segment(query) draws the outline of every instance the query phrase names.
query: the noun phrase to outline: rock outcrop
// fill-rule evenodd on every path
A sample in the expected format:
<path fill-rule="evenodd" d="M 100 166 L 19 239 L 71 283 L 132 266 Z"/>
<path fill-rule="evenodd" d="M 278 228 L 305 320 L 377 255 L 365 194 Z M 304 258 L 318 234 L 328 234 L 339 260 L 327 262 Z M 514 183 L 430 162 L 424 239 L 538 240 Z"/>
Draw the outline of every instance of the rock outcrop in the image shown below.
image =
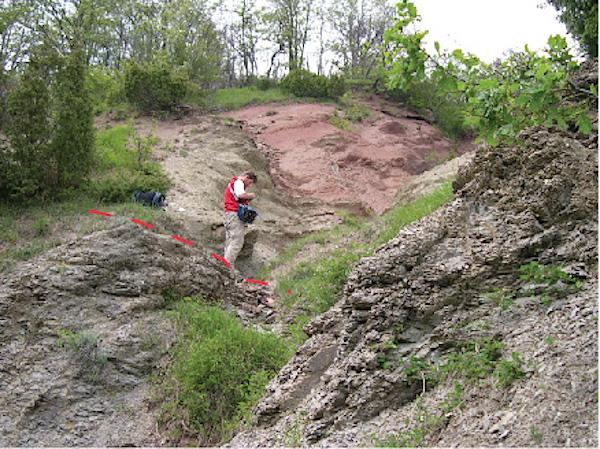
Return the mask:
<path fill-rule="evenodd" d="M 22 263 L 13 270 L 0 289 L 0 446 L 116 446 L 161 445 L 153 413 L 147 403 L 151 373 L 162 363 L 175 339 L 170 320 L 163 315 L 169 297 L 184 295 L 202 296 L 252 311 L 252 300 L 235 283 L 229 272 L 222 263 L 204 252 L 176 240 L 170 236 L 143 229 L 136 225 L 116 223 L 107 230 L 95 233 L 50 251 L 34 261 Z"/>
<path fill-rule="evenodd" d="M 597 254 L 597 137 L 583 142 L 565 134 L 554 134 L 544 130 L 529 130 L 520 136 L 521 146 L 479 149 L 472 163 L 461 169 L 454 183 L 455 199 L 433 214 L 403 230 L 371 257 L 363 259 L 351 274 L 343 298 L 333 308 L 304 327 L 310 337 L 267 388 L 267 393 L 254 411 L 252 428 L 235 436 L 231 446 L 261 446 L 294 445 L 337 446 L 371 445 L 391 437 L 417 438 L 411 444 L 441 446 L 481 446 L 498 445 L 523 446 L 597 446 Z M 462 386 L 460 393 L 450 379 L 431 385 L 410 360 L 435 367 L 463 345 L 487 340 L 501 342 L 505 367 L 520 360 L 523 371 L 510 385 L 500 386 L 492 379 Z M 522 279 L 520 268 L 534 262 L 582 282 L 581 289 Z"/>

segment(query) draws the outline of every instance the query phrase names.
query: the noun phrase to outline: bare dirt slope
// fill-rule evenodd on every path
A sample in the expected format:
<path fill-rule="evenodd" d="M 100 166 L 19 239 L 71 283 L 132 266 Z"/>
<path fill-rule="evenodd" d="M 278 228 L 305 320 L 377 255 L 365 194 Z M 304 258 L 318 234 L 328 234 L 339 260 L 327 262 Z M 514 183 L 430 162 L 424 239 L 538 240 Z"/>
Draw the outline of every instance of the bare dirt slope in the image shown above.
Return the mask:
<path fill-rule="evenodd" d="M 276 188 L 269 173 L 269 160 L 258 152 L 255 145 L 237 123 L 195 112 L 180 120 L 168 120 L 152 122 L 146 118 L 136 119 L 135 126 L 141 135 L 152 133 L 160 141 L 155 154 L 173 181 L 173 186 L 167 195 L 167 212 L 181 220 L 190 240 L 205 251 L 223 255 L 224 229 L 222 222 L 224 189 L 230 179 L 246 170 L 251 169 L 257 173 L 259 182 L 252 190 L 259 194 L 253 205 L 261 214 L 248 231 L 245 247 L 236 266 L 247 275 L 256 275 L 261 265 L 275 257 L 291 239 L 307 232 L 314 231 L 327 227 L 337 220 L 332 209 L 322 202 L 310 199 L 291 199 Z"/>
<path fill-rule="evenodd" d="M 450 153 L 461 154 L 474 148 L 470 144 L 455 146 L 433 126 L 409 112 L 379 101 L 371 100 L 368 104 L 372 114 L 361 122 L 352 124 L 349 130 L 340 129 L 329 122 L 333 115 L 344 116 L 333 106 L 314 104 L 267 105 L 250 107 L 227 114 L 244 124 L 244 128 L 256 141 L 261 152 L 269 156 L 273 178 L 277 186 L 293 197 L 314 197 L 326 202 L 354 202 L 360 208 L 380 213 L 389 206 L 399 187 L 407 182 L 413 175 L 422 173 L 448 157 Z"/>
<path fill-rule="evenodd" d="M 152 121 L 142 117 L 134 123 L 142 136 L 151 133 L 160 140 L 156 154 L 175 184 L 168 194 L 168 212 L 181 219 L 191 240 L 221 255 L 225 232 L 222 223 L 222 199 L 224 187 L 231 178 L 248 169 L 256 170 L 260 181 L 254 189 L 259 197 L 252 205 L 259 210 L 260 217 L 250 228 L 238 265 L 246 275 L 257 275 L 259 268 L 272 259 L 295 237 L 330 226 L 340 220 L 335 211 L 343 208 L 353 214 L 380 213 L 394 202 L 398 188 L 444 159 L 453 151 L 456 155 L 472 149 L 471 144 L 456 147 L 435 128 L 423 120 L 412 118 L 407 111 L 371 102 L 371 117 L 348 132 L 328 123 L 334 112 L 334 106 L 311 104 L 266 105 L 251 107 L 228 113 L 222 117 L 208 116 L 196 111 L 179 120 Z"/>

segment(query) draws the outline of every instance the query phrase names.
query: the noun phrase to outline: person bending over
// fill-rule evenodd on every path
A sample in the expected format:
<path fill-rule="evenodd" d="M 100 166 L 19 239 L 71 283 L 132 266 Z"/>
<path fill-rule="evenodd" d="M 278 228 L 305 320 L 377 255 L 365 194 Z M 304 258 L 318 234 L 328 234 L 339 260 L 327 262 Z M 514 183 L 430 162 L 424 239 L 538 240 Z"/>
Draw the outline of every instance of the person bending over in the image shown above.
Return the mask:
<path fill-rule="evenodd" d="M 237 213 L 239 204 L 247 204 L 252 200 L 256 198 L 256 194 L 251 192 L 247 192 L 247 188 L 257 182 L 257 175 L 252 171 L 246 171 L 242 175 L 232 178 L 225 189 L 224 194 L 224 207 L 225 209 L 223 221 L 226 230 L 224 258 L 228 261 L 232 270 L 235 270 L 234 265 L 237 258 L 243 247 L 245 234 L 248 226 L 239 218 Z"/>

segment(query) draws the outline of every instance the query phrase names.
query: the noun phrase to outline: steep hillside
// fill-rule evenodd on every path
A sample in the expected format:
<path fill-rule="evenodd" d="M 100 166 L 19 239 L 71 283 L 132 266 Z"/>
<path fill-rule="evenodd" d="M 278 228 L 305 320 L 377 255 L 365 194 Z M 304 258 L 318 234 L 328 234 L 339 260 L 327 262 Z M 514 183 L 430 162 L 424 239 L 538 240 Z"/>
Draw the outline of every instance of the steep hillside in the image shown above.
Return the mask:
<path fill-rule="evenodd" d="M 156 410 L 151 397 L 152 376 L 169 364 L 170 350 L 178 339 L 172 322 L 165 314 L 170 301 L 184 295 L 203 297 L 210 301 L 218 301 L 248 322 L 265 322 L 274 310 L 261 304 L 262 292 L 250 285 L 237 286 L 223 263 L 210 255 L 223 253 L 222 198 L 224 186 L 231 177 L 247 169 L 254 169 L 259 175 L 257 207 L 262 215 L 249 232 L 239 266 L 246 275 L 253 276 L 264 263 L 274 257 L 288 242 L 305 233 L 329 227 L 341 219 L 335 211 L 341 204 L 332 205 L 310 198 L 292 198 L 280 191 L 271 178 L 270 162 L 237 122 L 195 112 L 180 120 L 170 119 L 154 122 L 146 118 L 136 120 L 135 127 L 144 136 L 151 132 L 160 142 L 155 153 L 175 183 L 168 195 L 167 215 L 159 214 L 151 229 L 131 221 L 137 216 L 100 216 L 81 211 L 81 217 L 101 222 L 103 230 L 80 237 L 70 229 L 52 237 L 63 243 L 31 260 L 14 264 L 0 279 L 0 446 L 126 446 L 171 444 L 157 431 Z M 98 120 L 99 127 L 116 125 Z"/>
<path fill-rule="evenodd" d="M 423 220 L 401 231 L 396 238 L 362 261 L 351 275 L 341 302 L 305 327 L 310 337 L 267 388 L 267 393 L 254 412 L 252 427 L 235 437 L 231 446 L 315 445 L 320 446 L 394 445 L 473 446 L 597 446 L 597 316 L 597 138 L 581 141 L 569 135 L 533 129 L 520 135 L 522 146 L 479 149 L 472 163 L 461 169 L 454 183 L 455 200 Z"/>

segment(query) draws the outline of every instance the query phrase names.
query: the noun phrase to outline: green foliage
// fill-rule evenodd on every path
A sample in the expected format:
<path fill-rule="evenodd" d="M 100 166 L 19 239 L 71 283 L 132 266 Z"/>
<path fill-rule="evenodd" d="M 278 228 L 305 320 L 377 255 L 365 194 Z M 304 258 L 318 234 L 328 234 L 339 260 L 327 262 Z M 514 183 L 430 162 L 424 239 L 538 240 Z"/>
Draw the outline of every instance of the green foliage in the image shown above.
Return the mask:
<path fill-rule="evenodd" d="M 491 292 L 485 293 L 484 296 L 488 298 L 488 300 L 499 306 L 502 310 L 506 310 L 510 308 L 514 303 L 514 292 L 510 290 L 506 290 L 498 288 L 494 288 Z"/>
<path fill-rule="evenodd" d="M 549 48 L 546 56 L 529 51 L 526 46 L 524 53 L 513 53 L 505 62 L 488 65 L 472 55 L 465 55 L 460 49 L 450 53 L 442 52 L 436 42 L 437 55 L 431 56 L 426 53 L 421 42 L 426 33 L 407 33 L 407 27 L 420 19 L 413 4 L 406 0 L 398 4 L 399 19 L 393 29 L 386 31 L 386 42 L 390 50 L 385 53 L 386 85 L 390 90 L 399 89 L 406 92 L 414 85 L 430 78 L 439 87 L 438 96 L 455 98 L 467 105 L 464 115 L 466 125 L 475 127 L 479 133 L 479 137 L 492 146 L 498 145 L 501 141 L 512 142 L 521 130 L 529 126 L 538 125 L 547 127 L 556 126 L 565 129 L 569 127 L 576 128 L 585 135 L 591 131 L 591 122 L 586 114 L 593 96 L 593 88 L 588 93 L 588 102 L 579 102 L 566 98 L 569 73 L 578 68 L 578 64 L 569 53 L 565 39 L 559 36 L 550 37 L 548 41 Z"/>
<path fill-rule="evenodd" d="M 295 303 L 297 299 L 302 298 L 307 301 L 307 308 L 313 316 L 322 313 L 331 307 L 341 296 L 343 287 L 346 283 L 348 274 L 358 260 L 366 254 L 365 248 L 358 245 L 350 245 L 342 250 L 333 251 L 321 257 L 315 262 L 302 262 L 296 266 L 278 282 L 277 290 L 278 294 Z M 285 294 L 288 290 L 293 292 L 289 295 Z"/>
<path fill-rule="evenodd" d="M 425 117 L 432 113 L 435 125 L 446 137 L 455 140 L 463 136 L 472 134 L 476 131 L 465 123 L 465 116 L 468 106 L 463 98 L 459 98 L 449 95 L 439 95 L 439 87 L 435 81 L 428 79 L 412 83 L 404 89 L 394 89 L 388 92 L 391 97 L 415 110 L 418 113 Z"/>
<path fill-rule="evenodd" d="M 535 284 L 555 285 L 560 282 L 571 285 L 577 284 L 577 281 L 564 272 L 562 263 L 556 267 L 548 267 L 540 264 L 534 261 L 530 262 L 530 263 L 523 265 L 518 270 L 522 272 L 521 279 L 529 280 Z"/>
<path fill-rule="evenodd" d="M 478 342 L 467 342 L 459 345 L 457 349 L 445 358 L 439 369 L 442 378 L 459 375 L 467 381 L 471 383 L 484 379 L 493 373 L 501 357 L 501 352 L 504 346 L 501 342 L 489 339 L 485 339 Z"/>
<path fill-rule="evenodd" d="M 463 405 L 464 388 L 463 383 L 478 385 L 490 378 L 497 378 L 496 387 L 505 388 L 513 384 L 515 380 L 524 377 L 523 362 L 518 353 L 513 352 L 510 360 L 502 359 L 502 351 L 505 347 L 501 342 L 488 338 L 474 342 L 465 342 L 457 345 L 456 349 L 440 360 L 438 366 L 432 366 L 424 360 L 413 355 L 406 360 L 400 360 L 404 378 L 410 383 L 420 380 L 425 390 L 426 381 L 428 384 L 441 382 L 447 379 L 454 379 L 454 391 L 450 392 L 445 400 L 438 405 L 439 412 L 431 412 L 423 408 L 421 400 L 417 400 L 417 415 L 412 421 L 412 426 L 405 430 L 382 440 L 376 440 L 377 447 L 420 447 L 423 443 L 424 439 L 447 420 L 447 416 L 452 413 L 454 409 Z"/>
<path fill-rule="evenodd" d="M 258 77 L 254 83 L 254 84 L 258 90 L 265 91 L 270 89 L 276 87 L 277 83 L 277 80 L 271 78 L 265 77 Z"/>
<path fill-rule="evenodd" d="M 225 89 L 215 90 L 213 102 L 215 107 L 220 110 L 236 110 L 248 105 L 257 103 L 259 104 L 263 103 L 280 102 L 290 100 L 290 95 L 283 92 L 277 87 L 264 90 L 250 85 L 250 87 Z"/>
<path fill-rule="evenodd" d="M 591 58 L 598 57 L 598 0 L 548 0 L 560 13 L 560 19 L 566 26 L 570 34 L 578 40 L 586 54 Z"/>
<path fill-rule="evenodd" d="M 337 98 L 345 92 L 345 86 L 343 78 L 335 76 L 330 79 L 324 76 L 315 74 L 305 69 L 296 69 L 291 71 L 285 78 L 281 80 L 280 85 L 282 89 L 291 93 L 298 97 L 321 98 Z"/>
<path fill-rule="evenodd" d="M 95 139 L 95 129 L 93 123 L 93 114 L 90 94 L 86 87 L 86 73 L 87 69 L 84 52 L 80 46 L 76 46 L 69 54 L 65 68 L 61 71 L 57 80 L 57 115 L 51 148 L 51 154 L 56 163 L 56 173 L 58 186 L 64 188 L 81 186 L 91 169 Z"/>
<path fill-rule="evenodd" d="M 160 165 L 151 159 L 152 150 L 157 141 L 151 132 L 147 137 L 141 137 L 135 130 L 131 122 L 126 126 L 118 126 L 99 133 L 97 139 L 96 170 L 90 184 L 89 191 L 91 195 L 101 201 L 110 202 L 129 202 L 135 190 L 158 191 L 166 195 L 172 183 Z"/>
<path fill-rule="evenodd" d="M 346 82 L 344 77 L 338 74 L 334 74 L 330 76 L 329 80 L 328 93 L 329 97 L 336 99 L 342 97 L 346 92 Z"/>
<path fill-rule="evenodd" d="M 516 380 L 525 376 L 525 373 L 523 369 L 523 362 L 517 353 L 513 351 L 511 360 L 501 360 L 495 370 L 494 375 L 498 380 L 498 386 L 503 387 L 509 387 Z"/>
<path fill-rule="evenodd" d="M 434 372 L 434 368 L 423 359 L 412 355 L 406 360 L 399 359 L 399 364 L 402 368 L 403 372 L 403 378 L 410 383 L 417 381 L 424 383 L 428 380 L 433 380 Z"/>
<path fill-rule="evenodd" d="M 9 123 L 6 129 L 7 141 L 0 147 L 0 161 L 2 176 L 0 187 L 5 193 L 1 198 L 16 201 L 62 196 L 68 189 L 78 188 L 83 184 L 91 168 L 93 154 L 94 132 L 91 101 L 86 88 L 87 70 L 85 57 L 80 47 L 74 46 L 65 57 L 61 57 L 46 45 L 42 45 L 33 54 L 15 88 L 9 91 L 7 105 Z"/>
<path fill-rule="evenodd" d="M 94 115 L 99 115 L 108 111 L 123 108 L 128 104 L 124 83 L 124 75 L 119 71 L 115 70 L 111 71 L 103 67 L 94 66 L 89 68 L 88 85 L 88 89 L 90 93 L 94 107 Z"/>
<path fill-rule="evenodd" d="M 175 73 L 169 68 L 161 64 L 157 63 L 142 65 L 136 63 L 132 63 L 126 67 L 125 73 L 124 86 L 126 96 L 130 102 L 144 110 L 153 111 L 170 111 L 180 106 L 187 93 L 188 85 L 188 81 L 186 76 L 179 72 Z"/>
<path fill-rule="evenodd" d="M 562 293 L 580 290 L 583 286 L 583 282 L 573 278 L 563 271 L 563 265 L 560 264 L 556 267 L 549 267 L 541 265 L 534 261 L 524 265 L 518 269 L 521 273 L 520 278 L 531 282 L 537 286 L 542 286 L 541 300 L 545 304 L 549 304 L 552 297 L 557 297 Z M 532 288 L 531 293 L 535 293 Z"/>
<path fill-rule="evenodd" d="M 349 120 L 354 123 L 361 122 L 365 119 L 371 116 L 371 112 L 369 108 L 365 105 L 361 103 L 350 93 L 346 91 L 338 100 L 339 104 L 344 112 L 344 116 Z"/>
<path fill-rule="evenodd" d="M 328 121 L 330 124 L 342 130 L 351 131 L 355 130 L 355 127 L 352 121 L 344 117 L 339 114 L 338 110 L 334 110 L 331 116 Z"/>
<path fill-rule="evenodd" d="M 451 181 L 447 181 L 441 188 L 435 190 L 429 194 L 423 196 L 408 204 L 397 207 L 390 210 L 383 214 L 381 219 L 384 225 L 374 243 L 379 245 L 387 242 L 397 235 L 398 231 L 409 224 L 422 218 L 430 214 L 441 206 L 449 201 L 453 196 L 452 185 Z"/>
<path fill-rule="evenodd" d="M 265 386 L 291 355 L 287 346 L 274 335 L 243 327 L 234 316 L 215 306 L 207 306 L 188 298 L 177 302 L 170 314 L 177 324 L 181 338 L 173 353 L 173 362 L 169 370 L 177 385 L 170 385 L 173 390 L 169 407 L 171 413 L 177 413 L 177 409 L 183 407 L 187 423 L 199 436 L 199 445 L 206 446 L 225 442 L 262 395 Z"/>
<path fill-rule="evenodd" d="M 17 84 L 17 86 L 8 93 L 7 108 L 9 123 L 6 129 L 8 141 L 1 146 L 0 163 L 3 176 L 0 180 L 0 188 L 5 194 L 1 197 L 22 201 L 35 195 L 47 193 L 54 169 L 52 161 L 49 157 L 52 138 L 52 122 L 53 100 L 50 89 L 52 76 L 58 62 L 54 53 L 46 53 L 41 49 L 32 56 Z"/>

